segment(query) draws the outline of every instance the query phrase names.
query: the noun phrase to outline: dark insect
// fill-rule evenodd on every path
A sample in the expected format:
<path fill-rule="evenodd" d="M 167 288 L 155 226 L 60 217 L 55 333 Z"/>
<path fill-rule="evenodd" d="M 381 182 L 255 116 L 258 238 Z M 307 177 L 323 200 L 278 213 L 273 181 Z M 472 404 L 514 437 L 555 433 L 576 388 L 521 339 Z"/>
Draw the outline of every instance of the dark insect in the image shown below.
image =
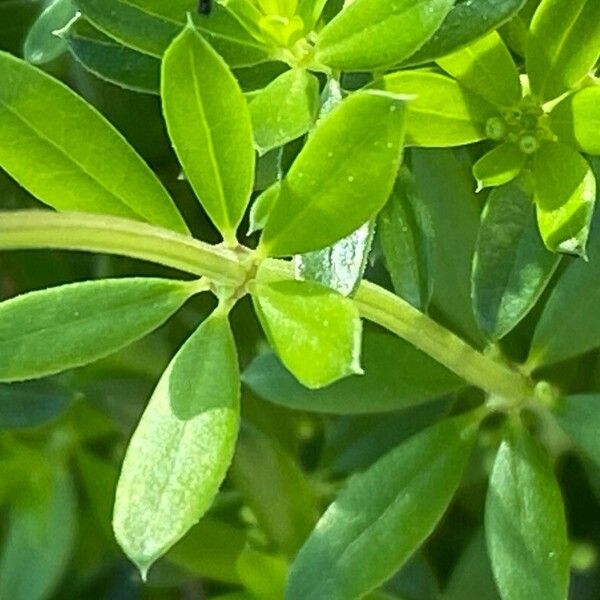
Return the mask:
<path fill-rule="evenodd" d="M 198 14 L 201 14 L 206 15 L 210 14 L 212 7 L 212 0 L 199 0 L 197 10 Z"/>

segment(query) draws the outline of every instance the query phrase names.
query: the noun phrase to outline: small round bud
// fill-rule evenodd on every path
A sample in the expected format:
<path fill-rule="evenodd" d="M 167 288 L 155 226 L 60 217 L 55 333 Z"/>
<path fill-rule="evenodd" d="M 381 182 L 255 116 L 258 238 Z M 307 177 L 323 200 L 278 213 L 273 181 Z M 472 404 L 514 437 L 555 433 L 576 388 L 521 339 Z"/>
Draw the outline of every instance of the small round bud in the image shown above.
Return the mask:
<path fill-rule="evenodd" d="M 505 121 L 499 117 L 492 117 L 487 120 L 486 125 L 486 135 L 491 139 L 497 141 L 503 140 L 507 133 L 507 126 Z"/>
<path fill-rule="evenodd" d="M 519 147 L 522 152 L 529 155 L 534 154 L 539 148 L 539 142 L 535 136 L 528 134 L 521 136 L 519 143 Z"/>

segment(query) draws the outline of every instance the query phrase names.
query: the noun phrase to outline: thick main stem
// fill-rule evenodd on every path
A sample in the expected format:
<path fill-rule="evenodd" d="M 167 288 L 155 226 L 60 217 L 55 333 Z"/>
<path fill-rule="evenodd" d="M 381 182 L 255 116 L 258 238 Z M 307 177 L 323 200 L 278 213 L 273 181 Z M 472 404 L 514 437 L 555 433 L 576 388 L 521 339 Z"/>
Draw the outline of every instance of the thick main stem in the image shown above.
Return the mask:
<path fill-rule="evenodd" d="M 46 248 L 79 250 L 120 255 L 146 260 L 197 275 L 203 275 L 217 284 L 232 286 L 244 285 L 246 270 L 235 253 L 224 248 L 216 247 L 163 229 L 124 219 L 76 213 L 55 213 L 48 211 L 15 211 L 0 213 L 0 249 L 23 249 Z M 482 354 L 451 332 L 395 295 L 372 283 L 363 281 L 354 299 L 363 317 L 395 333 L 451 370 L 471 384 L 493 394 L 519 402 L 533 397 L 533 383 L 521 373 Z M 261 276 L 278 279 L 293 278 L 291 263 L 268 259 L 261 267 Z"/>

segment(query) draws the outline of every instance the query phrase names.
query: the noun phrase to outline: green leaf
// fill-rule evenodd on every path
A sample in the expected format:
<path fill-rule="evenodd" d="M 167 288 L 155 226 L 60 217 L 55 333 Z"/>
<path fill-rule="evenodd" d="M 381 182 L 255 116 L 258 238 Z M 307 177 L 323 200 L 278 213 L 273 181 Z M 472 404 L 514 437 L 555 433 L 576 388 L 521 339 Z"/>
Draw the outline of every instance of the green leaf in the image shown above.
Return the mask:
<path fill-rule="evenodd" d="M 236 566 L 244 587 L 250 591 L 252 599 L 269 600 L 283 600 L 287 572 L 287 562 L 283 557 L 270 555 L 251 547 L 247 546 L 238 559 Z"/>
<path fill-rule="evenodd" d="M 375 229 L 374 222 L 368 222 L 348 236 L 323 249 L 295 256 L 294 265 L 297 278 L 309 281 L 314 281 L 335 290 L 345 296 L 351 296 L 357 289 L 366 268 Z"/>
<path fill-rule="evenodd" d="M 158 179 L 118 132 L 99 113 L 63 84 L 28 64 L 6 53 L 0 53 L 0 81 L 11 83 L 0 86 L 0 166 L 37 198 L 57 209 L 108 214 L 142 220 L 187 234 L 187 227 L 172 201 Z"/>
<path fill-rule="evenodd" d="M 430 213 L 417 192 L 414 180 L 409 170 L 403 166 L 400 172 L 390 199 L 380 214 L 378 219 L 379 237 L 387 270 L 390 274 L 394 290 L 397 294 L 421 310 L 426 311 L 430 301 L 434 283 L 431 278 L 431 265 L 434 242 L 434 232 Z"/>
<path fill-rule="evenodd" d="M 252 129 L 249 109 L 237 82 L 224 61 L 193 28 L 187 27 L 176 39 L 165 54 L 162 72 L 161 90 L 163 109 L 168 131 L 187 178 L 203 207 L 228 243 L 235 243 L 235 231 L 245 211 L 253 188 L 255 160 L 252 137 Z"/>
<path fill-rule="evenodd" d="M 272 209 L 261 239 L 259 250 L 271 256 L 283 256 L 320 249 L 350 234 L 370 219 L 382 208 L 390 194 L 402 156 L 404 125 L 404 100 L 378 91 L 356 92 L 341 103 L 321 121 L 298 156 L 281 184 L 281 189 Z"/>
<path fill-rule="evenodd" d="M 438 363 L 403 340 L 389 334 L 371 333 L 367 330 L 364 334 L 362 359 L 364 375 L 353 375 L 320 390 L 309 390 L 302 386 L 271 352 L 264 353 L 255 358 L 243 373 L 243 382 L 255 393 L 271 402 L 297 410 L 338 414 L 357 414 L 390 411 L 421 404 L 459 389 L 465 385 L 463 381 Z"/>
<path fill-rule="evenodd" d="M 514 328 L 536 303 L 552 276 L 561 258 L 549 252 L 541 242 L 536 226 L 531 196 L 517 184 L 508 184 L 495 189 L 490 195 L 483 213 L 473 265 L 472 284 L 473 308 L 481 329 L 493 340 L 500 339 Z"/>
<path fill-rule="evenodd" d="M 259 524 L 279 551 L 291 557 L 295 554 L 316 523 L 318 515 L 316 494 L 297 462 L 272 439 L 249 427 L 241 430 L 230 474 L 233 484 L 255 516 Z"/>
<path fill-rule="evenodd" d="M 298 6 L 297 13 L 302 19 L 306 26 L 306 30 L 310 31 L 315 26 L 322 14 L 328 0 L 298 0 Z"/>
<path fill-rule="evenodd" d="M 583 152 L 594 155 L 600 155 L 600 87 L 588 87 L 574 94 L 570 95 L 557 105 L 550 114 L 552 130 L 558 135 L 560 141 L 574 146 Z"/>
<path fill-rule="evenodd" d="M 122 278 L 76 283 L 29 293 L 0 303 L 0 381 L 14 381 L 37 378 L 88 363 L 108 355 L 142 337 L 159 326 L 170 316 L 195 292 L 193 283 L 147 278 Z"/>
<path fill-rule="evenodd" d="M 453 76 L 465 87 L 494 105 L 510 107 L 520 104 L 522 93 L 518 70 L 510 53 L 499 34 L 494 31 L 486 36 L 451 54 L 437 60 L 438 64 L 448 73 Z"/>
<path fill-rule="evenodd" d="M 407 63 L 415 65 L 429 62 L 452 52 L 483 36 L 506 22 L 522 8 L 527 0 L 457 0 L 444 21 L 428 42 L 414 54 L 408 58 Z"/>
<path fill-rule="evenodd" d="M 50 380 L 40 382 L 32 382 L 9 384 L 0 384 L 0 428 L 11 428 L 34 427 L 53 421 L 67 410 L 71 402 L 72 394 L 62 386 Z"/>
<path fill-rule="evenodd" d="M 89 71 L 100 78 L 125 88 L 140 92 L 159 94 L 160 61 L 154 57 L 134 50 L 119 43 L 103 34 L 84 19 L 80 18 L 61 33 L 61 37 L 66 41 L 68 49 L 74 58 Z"/>
<path fill-rule="evenodd" d="M 517 144 L 509 142 L 504 142 L 487 153 L 477 161 L 473 167 L 473 175 L 478 182 L 478 192 L 487 187 L 494 187 L 503 185 L 512 181 L 519 175 L 525 164 L 527 158 L 526 154 L 522 152 Z"/>
<path fill-rule="evenodd" d="M 319 105 L 319 82 L 315 76 L 302 69 L 292 69 L 282 74 L 254 96 L 250 104 L 250 110 L 254 133 L 254 142 L 259 153 L 263 154 L 305 134 L 314 123 L 317 116 Z"/>
<path fill-rule="evenodd" d="M 25 59 L 29 62 L 35 64 L 44 64 L 53 60 L 62 54 L 66 48 L 64 41 L 54 33 L 66 26 L 77 12 L 72 0 L 53 0 L 39 16 L 29 31 L 24 43 L 23 52 Z"/>
<path fill-rule="evenodd" d="M 598 433 L 600 429 L 600 395 L 596 394 L 587 395 L 575 395 L 560 399 L 558 406 L 555 410 L 555 415 L 561 427 L 584 453 L 600 467 L 600 437 Z"/>
<path fill-rule="evenodd" d="M 276 181 L 259 195 L 252 203 L 249 216 L 249 230 L 247 236 L 263 229 L 268 219 L 273 206 L 277 199 L 280 191 L 280 182 Z"/>
<path fill-rule="evenodd" d="M 117 540 L 125 552 L 145 576 L 151 565 L 185 535 L 210 507 L 228 468 L 233 454 L 239 421 L 239 376 L 235 345 L 226 314 L 218 309 L 192 334 L 173 359 L 162 376 L 129 444 L 117 488 L 113 524 Z"/>
<path fill-rule="evenodd" d="M 303 385 L 309 388 L 320 388 L 351 374 L 362 373 L 360 366 L 360 353 L 362 324 L 355 304 L 334 291 L 316 283 L 295 281 L 279 281 L 271 283 L 257 283 L 252 292 L 255 309 L 270 343 L 284 364 Z"/>
<path fill-rule="evenodd" d="M 568 586 L 570 553 L 568 545 L 564 509 L 560 491 L 546 453 L 526 431 L 520 428 L 503 441 L 496 457 L 490 480 L 485 511 L 485 525 L 488 549 L 496 582 L 503 600 L 521 600 L 525 598 L 543 598 L 549 600 L 566 600 Z"/>
<path fill-rule="evenodd" d="M 39 600 L 52 596 L 57 585 L 67 569 L 75 541 L 77 512 L 75 491 L 72 479 L 65 469 L 57 465 L 39 464 L 44 459 L 39 455 L 37 465 L 39 479 L 36 488 L 30 489 L 24 495 L 11 509 L 0 563 L 0 597 L 12 600 Z"/>
<path fill-rule="evenodd" d="M 543 0 L 532 19 L 526 55 L 526 66 L 533 92 L 543 100 L 550 100 L 575 87 L 592 69 L 600 56 L 600 3 L 596 0 Z"/>
<path fill-rule="evenodd" d="M 347 71 L 366 71 L 392 66 L 402 61 L 419 49 L 436 31 L 452 7 L 454 0 L 356 0 L 348 5 L 319 33 L 315 49 L 315 61 L 336 69 Z"/>
<path fill-rule="evenodd" d="M 585 257 L 590 224 L 593 214 L 596 197 L 596 180 L 590 166 L 582 156 L 567 145 L 550 142 L 542 144 L 535 156 L 535 198 L 539 228 L 546 247 L 552 251 L 564 252 Z"/>
<path fill-rule="evenodd" d="M 413 437 L 382 458 L 362 474 L 355 475 L 325 513 L 296 558 L 289 576 L 286 600 L 353 600 L 361 597 L 393 574 L 429 536 L 447 508 L 457 488 L 477 432 L 474 415 L 468 415 L 452 419 L 447 419 Z"/>
<path fill-rule="evenodd" d="M 375 85 L 390 92 L 414 96 L 407 105 L 406 114 L 406 146 L 440 147 L 464 145 L 487 138 L 486 125 L 489 118 L 498 116 L 498 111 L 489 103 L 466 89 L 449 77 L 428 71 L 400 71 L 386 76 Z"/>
<path fill-rule="evenodd" d="M 600 320 L 598 316 L 598 308 L 600 301 L 600 249 L 597 236 L 594 245 L 590 249 L 590 261 L 574 261 L 567 267 L 553 291 L 538 322 L 532 342 L 528 364 L 532 368 L 556 363 L 571 358 L 600 346 Z"/>

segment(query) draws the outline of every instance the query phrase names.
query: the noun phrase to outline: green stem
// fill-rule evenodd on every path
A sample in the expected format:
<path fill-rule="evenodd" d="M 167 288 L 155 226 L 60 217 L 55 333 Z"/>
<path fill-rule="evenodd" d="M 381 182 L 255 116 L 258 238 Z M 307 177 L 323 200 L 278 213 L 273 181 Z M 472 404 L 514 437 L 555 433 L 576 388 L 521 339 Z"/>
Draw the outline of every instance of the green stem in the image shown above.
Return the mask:
<path fill-rule="evenodd" d="M 54 248 L 106 253 L 141 259 L 178 269 L 198 276 L 203 275 L 216 284 L 236 287 L 244 285 L 246 270 L 236 253 L 221 247 L 214 247 L 194 239 L 141 223 L 119 218 L 73 213 L 55 213 L 48 211 L 16 211 L 0 213 L 0 249 Z M 519 403 L 533 397 L 533 384 L 525 375 L 482 354 L 451 332 L 392 293 L 365 280 L 360 286 L 355 299 L 362 316 L 398 335 L 448 368 L 471 384 L 493 394 L 513 399 Z M 293 275 L 291 263 L 269 259 L 261 265 L 259 275 L 261 279 L 292 279 Z"/>
<path fill-rule="evenodd" d="M 31 249 L 66 249 L 119 255 L 148 261 L 214 280 L 227 285 L 238 286 L 245 280 L 245 269 L 241 266 L 235 253 L 224 248 L 216 247 L 177 233 L 127 219 L 80 213 L 58 213 L 41 211 L 13 211 L 0 213 L 0 250 Z"/>

